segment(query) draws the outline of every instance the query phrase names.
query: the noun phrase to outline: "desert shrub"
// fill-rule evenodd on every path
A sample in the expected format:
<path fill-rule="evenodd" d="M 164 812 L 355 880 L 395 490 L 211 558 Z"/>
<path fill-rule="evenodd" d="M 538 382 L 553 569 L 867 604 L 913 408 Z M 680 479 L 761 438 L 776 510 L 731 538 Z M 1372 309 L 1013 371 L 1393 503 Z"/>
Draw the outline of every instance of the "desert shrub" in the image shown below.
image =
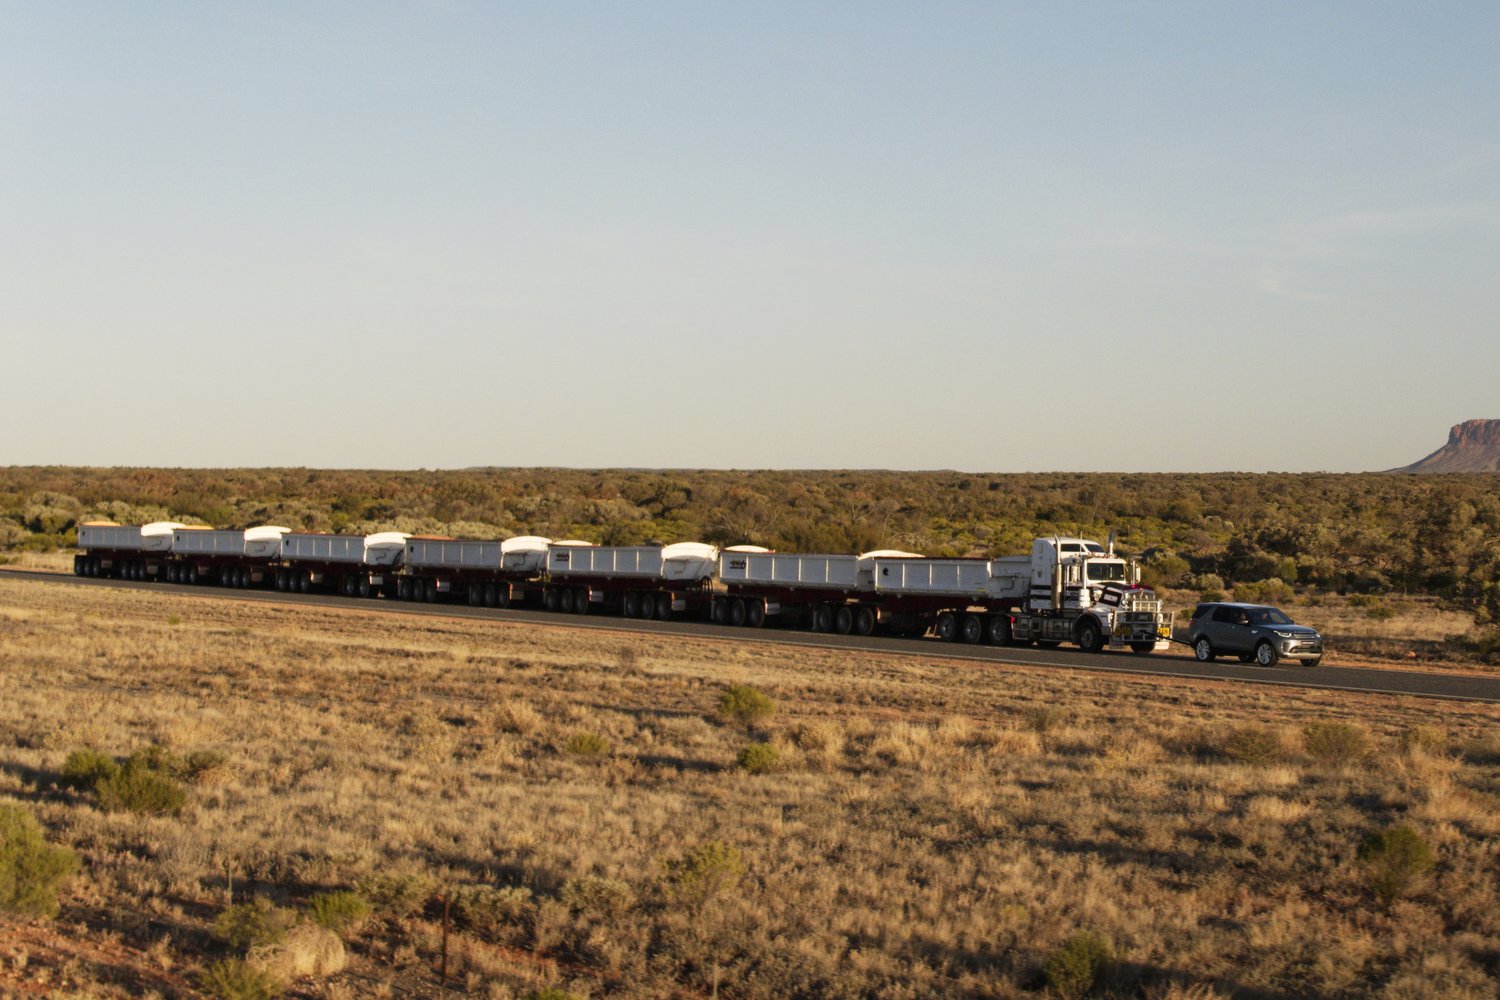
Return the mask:
<path fill-rule="evenodd" d="M 1417 753 L 1436 754 L 1441 753 L 1447 748 L 1447 739 L 1442 731 L 1430 726 L 1419 725 L 1408 728 L 1401 733 L 1399 740 L 1402 750 L 1409 754 Z"/>
<path fill-rule="evenodd" d="M 698 908 L 717 896 L 734 888 L 745 872 L 745 866 L 741 853 L 735 848 L 717 840 L 693 847 L 679 856 L 663 861 L 666 894 L 673 900 Z"/>
<path fill-rule="evenodd" d="M 308 900 L 308 915 L 316 924 L 342 935 L 356 927 L 369 916 L 371 909 L 369 902 L 357 892 L 342 890 L 315 894 Z"/>
<path fill-rule="evenodd" d="M 1310 724 L 1303 729 L 1304 746 L 1308 754 L 1321 763 L 1340 766 L 1352 763 L 1366 756 L 1370 749 L 1370 741 L 1363 729 L 1348 723 L 1328 722 Z"/>
<path fill-rule="evenodd" d="M 121 764 L 110 757 L 92 749 L 81 749 L 70 754 L 62 770 L 62 783 L 70 787 L 94 792 L 99 806 L 108 811 L 126 811 L 155 815 L 177 815 L 186 803 L 186 791 L 173 777 L 182 770 L 182 763 L 162 748 L 153 746 L 135 751 Z"/>
<path fill-rule="evenodd" d="M 572 734 L 565 743 L 565 751 L 573 756 L 586 757 L 597 757 L 609 753 L 611 746 L 609 742 L 598 733 L 590 731 L 579 731 Z"/>
<path fill-rule="evenodd" d="M 193 784 L 206 785 L 218 784 L 228 779 L 231 772 L 226 754 L 218 751 L 204 750 L 189 753 L 181 762 L 180 774 L 183 779 Z"/>
<path fill-rule="evenodd" d="M 1055 706 L 1040 706 L 1027 711 L 1025 716 L 1027 724 L 1033 731 L 1042 735 L 1061 726 L 1066 721 L 1066 713 L 1061 709 Z"/>
<path fill-rule="evenodd" d="M 492 933 L 503 927 L 518 923 L 527 915 L 532 903 L 532 892 L 524 887 L 514 886 L 465 885 L 454 887 L 449 896 L 454 914 L 463 923 L 476 931 Z"/>
<path fill-rule="evenodd" d="M 524 995 L 524 1000 L 582 1000 L 577 995 L 557 987 L 545 987 Z"/>
<path fill-rule="evenodd" d="M 78 859 L 71 849 L 49 845 L 39 824 L 29 812 L 18 806 L 0 805 L 0 911 L 33 916 L 53 917 L 59 911 L 58 894 L 78 868 Z"/>
<path fill-rule="evenodd" d="M 269 899 L 258 897 L 248 902 L 227 907 L 215 920 L 214 933 L 221 940 L 232 947 L 242 949 L 276 943 L 282 940 L 299 919 L 294 911 L 275 906 Z"/>
<path fill-rule="evenodd" d="M 1080 932 L 1073 935 L 1058 949 L 1049 956 L 1044 967 L 1044 975 L 1049 986 L 1063 997 L 1074 998 L 1082 997 L 1094 987 L 1112 959 L 1112 948 L 1106 940 L 1090 932 Z"/>
<path fill-rule="evenodd" d="M 1280 758 L 1284 752 L 1279 734 L 1269 728 L 1253 725 L 1245 725 L 1233 729 L 1219 741 L 1219 750 L 1222 755 L 1237 762 L 1251 764 L 1269 763 Z"/>
<path fill-rule="evenodd" d="M 1368 886 L 1383 903 L 1388 905 L 1406 894 L 1418 879 L 1434 866 L 1435 858 L 1432 849 L 1416 830 L 1407 825 L 1395 825 L 1373 834 L 1361 845 L 1359 856 Z"/>
<path fill-rule="evenodd" d="M 778 770 L 781 765 L 781 753 L 775 746 L 769 743 L 752 743 L 740 751 L 737 762 L 739 767 L 752 774 L 763 774 Z"/>
<path fill-rule="evenodd" d="M 1226 600 L 1226 595 L 1222 590 L 1210 589 L 1199 590 L 1198 599 L 1203 602 L 1222 602 Z"/>
<path fill-rule="evenodd" d="M 125 811 L 153 815 L 178 815 L 186 803 L 186 791 L 165 769 L 158 769 L 158 760 L 151 755 L 139 756 L 133 754 L 117 772 L 100 780 L 94 787 L 100 806 L 108 811 Z"/>
<path fill-rule="evenodd" d="M 100 782 L 117 774 L 120 768 L 118 763 L 112 757 L 90 748 L 83 748 L 70 753 L 63 766 L 61 773 L 61 782 L 64 786 L 84 791 L 94 791 Z"/>
<path fill-rule="evenodd" d="M 1252 583 L 1237 583 L 1234 588 L 1236 600 L 1252 603 L 1269 604 L 1284 604 L 1293 600 L 1295 596 L 1294 589 L 1280 578 L 1275 576 Z"/>
<path fill-rule="evenodd" d="M 376 911 L 391 917 L 402 917 L 411 915 L 423 909 L 435 891 L 436 881 L 431 875 L 420 871 L 375 872 L 358 880 L 356 888 L 360 895 L 369 901 Z"/>
<path fill-rule="evenodd" d="M 1377 597 L 1367 594 L 1353 594 L 1348 597 L 1347 602 L 1350 607 L 1354 608 L 1367 609 L 1375 607 L 1379 602 Z"/>
<path fill-rule="evenodd" d="M 1393 619 L 1397 613 L 1396 609 L 1386 605 L 1380 605 L 1366 610 L 1366 617 L 1376 621 L 1387 621 Z"/>
<path fill-rule="evenodd" d="M 559 895 L 560 900 L 571 909 L 577 912 L 595 917 L 616 915 L 629 909 L 635 903 L 636 893 L 629 883 L 616 879 L 586 876 L 570 880 L 563 885 Z"/>
<path fill-rule="evenodd" d="M 199 984 L 203 992 L 220 1000 L 271 1000 L 282 995 L 286 986 L 275 976 L 256 968 L 239 958 L 228 958 L 211 963 L 200 976 Z"/>
<path fill-rule="evenodd" d="M 774 713 L 775 707 L 773 701 L 766 695 L 753 687 L 745 685 L 735 685 L 727 689 L 720 697 L 717 708 L 718 715 L 726 722 L 734 722 L 748 728 L 771 717 Z"/>

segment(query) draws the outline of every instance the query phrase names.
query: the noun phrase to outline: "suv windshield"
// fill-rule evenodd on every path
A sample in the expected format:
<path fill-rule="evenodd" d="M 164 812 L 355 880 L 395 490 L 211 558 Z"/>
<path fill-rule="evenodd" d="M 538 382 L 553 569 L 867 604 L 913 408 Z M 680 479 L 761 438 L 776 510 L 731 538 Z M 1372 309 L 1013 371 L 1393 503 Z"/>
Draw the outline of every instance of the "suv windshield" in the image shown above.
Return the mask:
<path fill-rule="evenodd" d="M 1256 625 L 1288 625 L 1293 624 L 1292 620 L 1277 608 L 1261 608 L 1257 609 L 1248 609 L 1249 624 Z"/>
<path fill-rule="evenodd" d="M 1087 571 L 1089 581 L 1123 581 L 1125 577 L 1125 565 L 1121 562 L 1107 562 L 1089 561 Z"/>

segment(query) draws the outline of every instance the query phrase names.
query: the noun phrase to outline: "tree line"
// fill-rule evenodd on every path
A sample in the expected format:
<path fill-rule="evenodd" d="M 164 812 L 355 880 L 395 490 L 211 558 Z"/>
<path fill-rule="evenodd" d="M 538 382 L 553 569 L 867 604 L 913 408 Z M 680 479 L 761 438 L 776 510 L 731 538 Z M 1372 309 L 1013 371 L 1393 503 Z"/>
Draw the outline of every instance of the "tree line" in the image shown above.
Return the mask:
<path fill-rule="evenodd" d="M 0 469 L 0 551 L 71 547 L 77 523 L 97 517 L 130 524 L 163 518 L 235 528 L 271 523 L 302 530 L 366 533 L 382 529 L 477 538 L 533 534 L 615 544 L 700 540 L 720 544 L 753 543 L 785 551 L 852 552 L 891 547 L 937 556 L 1023 554 L 1034 536 L 1061 533 L 1104 539 L 1113 530 L 1119 551 L 1141 558 L 1149 578 L 1158 584 L 1207 590 L 1270 582 L 1300 589 L 1436 595 L 1473 610 L 1481 623 L 1500 622 L 1500 478 L 1491 474 L 975 474 L 951 472 L 507 469 L 432 471 L 12 467 Z"/>

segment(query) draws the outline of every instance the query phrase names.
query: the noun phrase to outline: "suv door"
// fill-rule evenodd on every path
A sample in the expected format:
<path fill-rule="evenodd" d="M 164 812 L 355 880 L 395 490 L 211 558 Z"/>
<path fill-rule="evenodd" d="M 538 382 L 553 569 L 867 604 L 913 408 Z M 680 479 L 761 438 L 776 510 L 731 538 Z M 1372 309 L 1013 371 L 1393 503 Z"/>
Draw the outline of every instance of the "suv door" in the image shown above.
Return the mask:
<path fill-rule="evenodd" d="M 1250 651 L 1251 631 L 1247 618 L 1243 609 L 1231 607 L 1219 607 L 1214 610 L 1207 631 L 1215 651 L 1233 653 L 1246 653 Z"/>

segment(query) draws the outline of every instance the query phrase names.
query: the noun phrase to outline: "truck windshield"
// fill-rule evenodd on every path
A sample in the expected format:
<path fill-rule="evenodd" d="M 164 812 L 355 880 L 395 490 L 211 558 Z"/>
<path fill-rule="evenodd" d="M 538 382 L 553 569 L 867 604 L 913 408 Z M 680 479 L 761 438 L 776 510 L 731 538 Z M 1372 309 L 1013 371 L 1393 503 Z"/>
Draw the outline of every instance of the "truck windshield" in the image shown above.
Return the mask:
<path fill-rule="evenodd" d="M 1125 567 L 1123 562 L 1114 561 L 1110 562 L 1090 561 L 1088 565 L 1088 579 L 1092 581 L 1121 581 L 1125 579 Z"/>

